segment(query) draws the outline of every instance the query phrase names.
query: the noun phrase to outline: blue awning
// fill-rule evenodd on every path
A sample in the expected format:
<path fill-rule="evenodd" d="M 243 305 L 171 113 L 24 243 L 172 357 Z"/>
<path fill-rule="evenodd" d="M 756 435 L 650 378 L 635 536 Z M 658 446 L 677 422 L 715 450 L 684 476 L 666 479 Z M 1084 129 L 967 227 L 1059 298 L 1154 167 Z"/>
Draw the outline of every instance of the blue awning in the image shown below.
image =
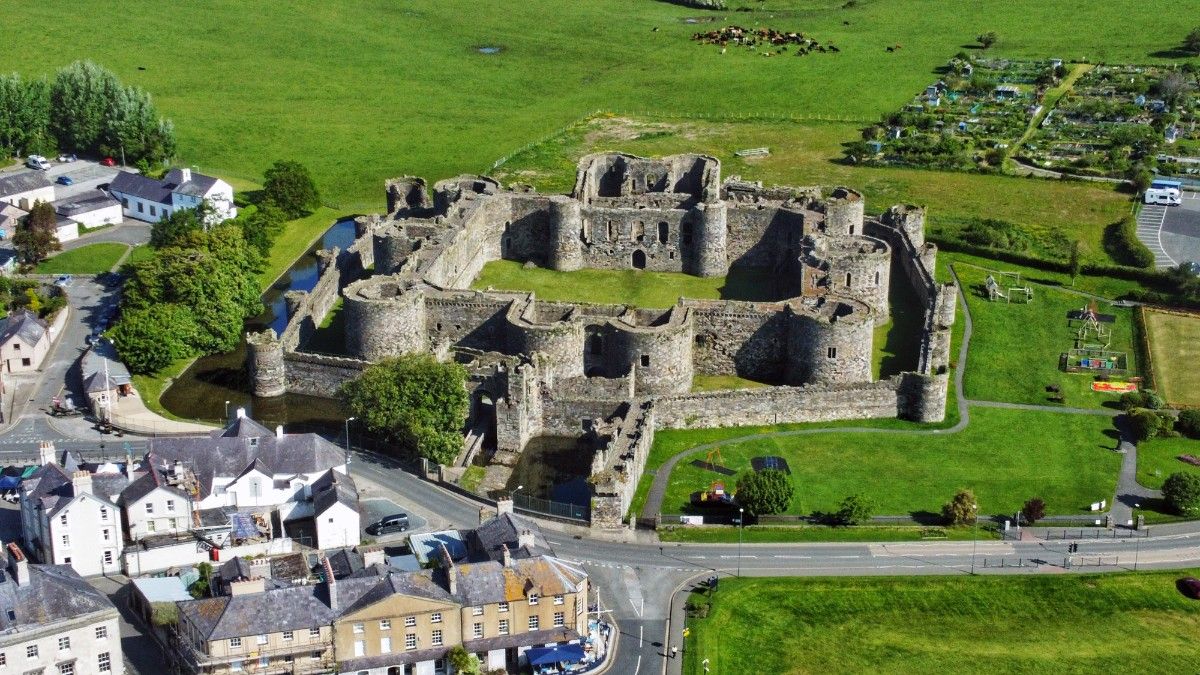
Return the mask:
<path fill-rule="evenodd" d="M 548 648 L 531 648 L 527 650 L 526 655 L 531 665 L 547 665 L 561 663 L 576 663 L 584 659 L 584 649 L 578 644 L 566 644 Z"/>
<path fill-rule="evenodd" d="M 3 476 L 0 480 L 0 490 L 16 489 L 21 484 L 21 478 L 16 476 Z"/>

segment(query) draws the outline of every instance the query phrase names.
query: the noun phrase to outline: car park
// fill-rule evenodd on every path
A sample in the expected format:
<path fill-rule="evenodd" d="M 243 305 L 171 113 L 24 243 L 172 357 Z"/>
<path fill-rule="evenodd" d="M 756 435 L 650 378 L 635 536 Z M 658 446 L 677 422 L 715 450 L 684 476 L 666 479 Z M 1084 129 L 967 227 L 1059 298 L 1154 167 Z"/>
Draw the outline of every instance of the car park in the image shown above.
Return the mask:
<path fill-rule="evenodd" d="M 378 536 L 395 532 L 403 532 L 407 530 L 409 526 L 409 516 L 405 513 L 399 513 L 384 517 L 377 522 L 367 527 L 367 532 L 372 535 Z"/>

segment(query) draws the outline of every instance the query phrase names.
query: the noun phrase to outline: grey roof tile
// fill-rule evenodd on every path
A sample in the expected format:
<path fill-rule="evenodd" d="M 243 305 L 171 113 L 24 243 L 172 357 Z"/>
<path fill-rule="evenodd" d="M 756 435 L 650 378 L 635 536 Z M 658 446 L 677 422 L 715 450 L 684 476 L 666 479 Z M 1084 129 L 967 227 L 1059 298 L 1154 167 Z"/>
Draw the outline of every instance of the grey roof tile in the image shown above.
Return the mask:
<path fill-rule="evenodd" d="M 0 197 L 5 197 L 41 188 L 52 187 L 52 184 L 41 171 L 22 171 L 0 176 Z"/>

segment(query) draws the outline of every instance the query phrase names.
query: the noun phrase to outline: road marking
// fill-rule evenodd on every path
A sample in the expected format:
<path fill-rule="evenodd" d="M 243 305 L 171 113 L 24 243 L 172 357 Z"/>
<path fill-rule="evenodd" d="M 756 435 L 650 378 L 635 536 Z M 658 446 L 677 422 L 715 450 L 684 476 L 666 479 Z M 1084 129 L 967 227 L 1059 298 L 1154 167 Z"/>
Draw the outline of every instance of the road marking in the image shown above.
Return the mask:
<path fill-rule="evenodd" d="M 644 646 L 644 636 L 643 638 L 644 630 L 644 626 L 639 626 L 639 649 Z"/>
<path fill-rule="evenodd" d="M 807 556 L 799 555 L 801 556 L 785 555 L 775 555 L 774 558 L 781 559 L 811 559 L 813 556 Z"/>
<path fill-rule="evenodd" d="M 720 558 L 725 559 L 755 559 L 759 556 L 753 555 L 721 555 Z"/>
<path fill-rule="evenodd" d="M 1136 233 L 1137 237 L 1154 255 L 1156 267 L 1172 267 L 1178 264 L 1173 257 L 1166 252 L 1162 244 L 1162 229 L 1167 211 L 1166 207 L 1159 205 L 1144 205 L 1136 220 L 1137 224 Z"/>

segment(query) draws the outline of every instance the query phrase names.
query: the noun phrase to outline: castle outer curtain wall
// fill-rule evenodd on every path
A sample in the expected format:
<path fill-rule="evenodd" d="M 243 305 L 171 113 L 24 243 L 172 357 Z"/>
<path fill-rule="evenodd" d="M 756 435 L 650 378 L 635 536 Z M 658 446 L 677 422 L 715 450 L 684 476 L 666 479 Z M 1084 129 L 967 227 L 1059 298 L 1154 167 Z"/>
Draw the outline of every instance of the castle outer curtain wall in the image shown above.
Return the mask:
<path fill-rule="evenodd" d="M 893 207 L 878 219 L 866 218 L 863 195 L 851 189 L 766 187 L 734 178 L 722 183 L 718 160 L 697 154 L 648 159 L 619 153 L 583 157 L 571 195 L 550 195 L 506 189 L 487 177 L 463 176 L 435 183 L 431 194 L 422 179 L 407 177 L 387 181 L 388 214 L 357 219 L 359 238 L 347 253 L 331 252 L 314 293 L 289 298 L 289 325 L 278 337 L 271 331 L 248 336 L 248 360 L 257 396 L 277 396 L 289 391 L 329 396 L 373 361 L 406 353 L 430 353 L 468 363 L 472 384 L 495 402 L 497 446 L 516 453 L 537 434 L 583 434 L 602 426 L 616 435 L 593 462 L 606 478 L 642 469 L 655 429 L 898 417 L 929 423 L 944 419 L 957 289 L 932 277 L 937 248 L 924 240 L 924 210 L 907 204 Z M 566 271 L 582 269 L 641 269 L 704 276 L 751 274 L 769 287 L 756 289 L 772 301 L 682 299 L 673 307 L 655 310 L 615 305 L 539 301 L 532 293 L 467 290 L 485 263 L 499 258 Z M 924 311 L 918 368 L 882 381 L 872 380 L 874 327 L 888 317 L 893 266 L 904 293 L 914 293 Z M 306 354 L 303 343 L 328 312 L 340 289 L 346 318 L 346 357 Z M 596 485 L 599 521 L 612 524 L 630 497 L 619 482 Z M 729 391 L 692 392 L 695 376 L 740 376 L 772 386 Z"/>

